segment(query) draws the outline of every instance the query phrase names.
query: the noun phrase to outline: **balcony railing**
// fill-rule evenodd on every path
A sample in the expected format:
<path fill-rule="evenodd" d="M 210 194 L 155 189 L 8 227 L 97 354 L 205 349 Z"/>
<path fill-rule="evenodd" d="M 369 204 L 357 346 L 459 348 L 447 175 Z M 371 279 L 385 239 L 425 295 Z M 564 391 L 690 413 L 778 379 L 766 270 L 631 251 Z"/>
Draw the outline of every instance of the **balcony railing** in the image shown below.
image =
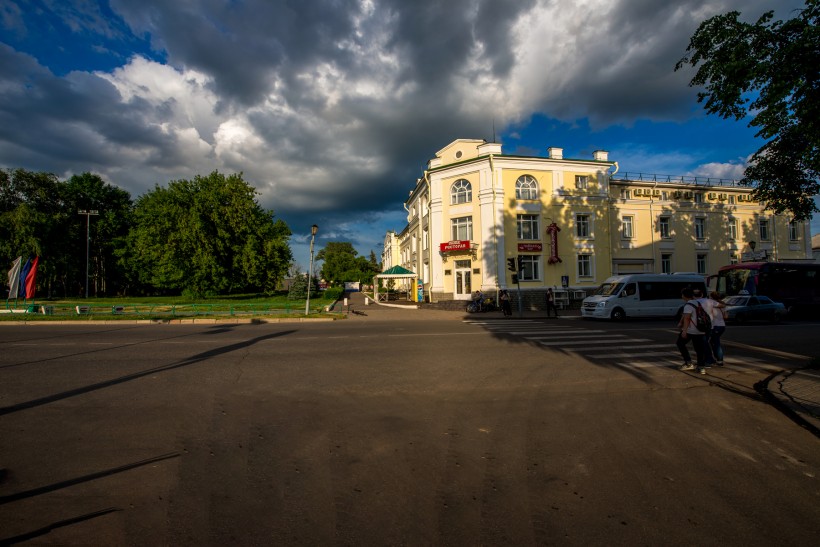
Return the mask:
<path fill-rule="evenodd" d="M 652 182 L 682 184 L 701 186 L 746 187 L 737 180 L 714 177 L 696 176 L 687 176 L 654 174 L 635 172 L 624 172 L 612 175 L 611 179 L 621 181 Z"/>

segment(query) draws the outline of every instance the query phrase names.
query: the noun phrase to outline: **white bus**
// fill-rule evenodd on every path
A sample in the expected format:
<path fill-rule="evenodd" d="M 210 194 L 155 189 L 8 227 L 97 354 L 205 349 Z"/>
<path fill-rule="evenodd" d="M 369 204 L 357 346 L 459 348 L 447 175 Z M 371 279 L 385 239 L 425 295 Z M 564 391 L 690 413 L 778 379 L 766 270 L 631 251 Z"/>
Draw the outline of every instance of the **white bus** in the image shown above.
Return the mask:
<path fill-rule="evenodd" d="M 682 307 L 681 290 L 686 287 L 701 289 L 706 294 L 705 276 L 696 274 L 633 274 L 609 277 L 594 294 L 584 299 L 582 305 L 582 318 L 592 318 L 622 320 L 628 317 L 675 317 Z"/>

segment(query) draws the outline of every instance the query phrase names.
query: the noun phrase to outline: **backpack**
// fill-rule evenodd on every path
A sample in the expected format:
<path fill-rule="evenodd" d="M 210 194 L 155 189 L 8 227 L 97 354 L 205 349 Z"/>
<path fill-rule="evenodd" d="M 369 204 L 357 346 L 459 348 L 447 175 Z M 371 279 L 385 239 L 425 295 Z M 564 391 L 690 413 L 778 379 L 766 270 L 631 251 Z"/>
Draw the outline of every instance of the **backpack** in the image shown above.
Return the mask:
<path fill-rule="evenodd" d="M 696 313 L 696 327 L 698 331 L 706 333 L 711 331 L 712 326 L 711 319 L 708 314 L 700 303 L 697 303 L 692 306 L 695 307 Z"/>

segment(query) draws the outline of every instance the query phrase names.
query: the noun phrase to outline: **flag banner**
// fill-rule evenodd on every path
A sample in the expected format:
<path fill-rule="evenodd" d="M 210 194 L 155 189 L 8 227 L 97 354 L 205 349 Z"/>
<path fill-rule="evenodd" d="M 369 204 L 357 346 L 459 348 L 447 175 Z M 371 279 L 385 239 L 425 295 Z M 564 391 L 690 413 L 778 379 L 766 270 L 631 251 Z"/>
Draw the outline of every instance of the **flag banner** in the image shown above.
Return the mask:
<path fill-rule="evenodd" d="M 20 275 L 22 262 L 22 256 L 21 256 L 14 260 L 11 268 L 8 273 L 9 287 L 8 299 L 16 299 L 18 296 Z"/>
<path fill-rule="evenodd" d="M 25 288 L 26 278 L 31 265 L 31 258 L 29 258 L 23 265 L 20 271 L 18 282 L 18 294 L 17 296 L 25 298 Z"/>
<path fill-rule="evenodd" d="M 34 299 L 36 288 L 36 275 L 40 257 L 36 256 L 31 259 L 29 269 L 26 275 L 25 286 L 25 299 Z"/>

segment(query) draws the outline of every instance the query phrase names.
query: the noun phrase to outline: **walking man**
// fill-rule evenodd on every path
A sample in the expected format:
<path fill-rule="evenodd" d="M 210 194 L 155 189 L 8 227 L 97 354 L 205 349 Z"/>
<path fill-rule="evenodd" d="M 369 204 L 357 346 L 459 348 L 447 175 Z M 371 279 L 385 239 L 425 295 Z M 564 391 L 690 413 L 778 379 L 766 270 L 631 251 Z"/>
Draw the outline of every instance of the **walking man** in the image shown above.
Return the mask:
<path fill-rule="evenodd" d="M 690 354 L 687 347 L 689 340 L 691 340 L 696 354 L 697 369 L 700 374 L 706 374 L 706 366 L 707 360 L 706 355 L 709 350 L 706 344 L 705 335 L 697 329 L 697 307 L 698 303 L 695 300 L 694 293 L 691 288 L 687 287 L 681 291 L 681 296 L 684 301 L 683 311 L 679 325 L 680 330 L 676 344 L 684 360 L 684 364 L 679 367 L 679 370 L 685 371 L 694 369 L 696 367 L 692 363 Z"/>
<path fill-rule="evenodd" d="M 556 318 L 558 317 L 557 309 L 555 301 L 555 296 L 552 288 L 548 288 L 546 294 L 546 305 L 547 317 L 550 317 L 550 311 L 552 310 Z"/>

